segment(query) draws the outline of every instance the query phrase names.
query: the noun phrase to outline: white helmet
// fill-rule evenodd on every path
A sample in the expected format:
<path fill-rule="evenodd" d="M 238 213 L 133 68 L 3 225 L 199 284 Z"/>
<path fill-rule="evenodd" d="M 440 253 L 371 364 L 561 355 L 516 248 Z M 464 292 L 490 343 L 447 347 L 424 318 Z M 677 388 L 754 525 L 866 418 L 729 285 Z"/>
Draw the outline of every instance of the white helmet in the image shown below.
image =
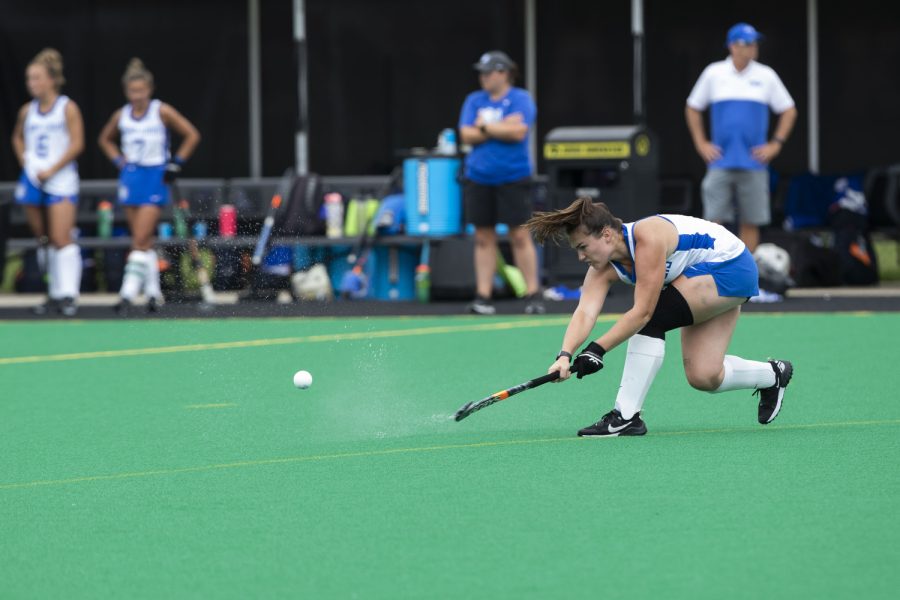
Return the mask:
<path fill-rule="evenodd" d="M 772 243 L 763 243 L 758 246 L 753 254 L 756 263 L 759 271 L 760 277 L 777 281 L 785 281 L 789 279 L 791 262 L 789 253 L 784 249 Z"/>
<path fill-rule="evenodd" d="M 330 278 L 324 265 L 320 264 L 316 264 L 307 271 L 294 273 L 291 277 L 291 283 L 294 296 L 302 300 L 307 300 L 328 301 L 333 299 L 333 290 Z"/>

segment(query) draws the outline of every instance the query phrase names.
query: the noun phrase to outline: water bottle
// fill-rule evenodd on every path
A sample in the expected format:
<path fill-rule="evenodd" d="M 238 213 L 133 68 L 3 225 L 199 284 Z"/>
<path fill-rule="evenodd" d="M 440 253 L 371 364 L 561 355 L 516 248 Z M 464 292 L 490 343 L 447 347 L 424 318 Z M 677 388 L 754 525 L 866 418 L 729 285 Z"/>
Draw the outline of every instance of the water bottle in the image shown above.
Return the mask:
<path fill-rule="evenodd" d="M 104 200 L 98 204 L 98 237 L 103 238 L 110 238 L 112 234 L 113 218 L 113 208 L 111 202 Z"/>
<path fill-rule="evenodd" d="M 440 132 L 438 139 L 437 153 L 442 155 L 451 156 L 455 155 L 457 152 L 456 131 L 451 128 L 446 128 Z"/>
<path fill-rule="evenodd" d="M 160 222 L 158 225 L 158 238 L 162 241 L 171 240 L 173 232 L 173 228 L 171 224 L 167 222 Z"/>
<path fill-rule="evenodd" d="M 180 239 L 187 239 L 188 235 L 188 227 L 186 219 L 187 201 L 180 201 L 180 205 L 174 212 L 174 232 L 176 237 Z"/>
<path fill-rule="evenodd" d="M 237 230 L 237 216 L 236 207 L 231 204 L 223 204 L 219 210 L 219 236 L 228 238 L 236 236 Z"/>
<path fill-rule="evenodd" d="M 195 239 L 199 240 L 206 239 L 208 232 L 208 227 L 206 221 L 200 220 L 195 222 L 193 226 L 193 235 Z"/>
<path fill-rule="evenodd" d="M 415 287 L 417 300 L 420 302 L 427 303 L 430 299 L 430 266 L 425 264 L 421 264 L 416 267 L 415 276 Z"/>
<path fill-rule="evenodd" d="M 339 238 L 343 237 L 343 201 L 341 195 L 335 191 L 324 195 L 324 201 L 326 216 L 326 236 L 329 238 Z"/>

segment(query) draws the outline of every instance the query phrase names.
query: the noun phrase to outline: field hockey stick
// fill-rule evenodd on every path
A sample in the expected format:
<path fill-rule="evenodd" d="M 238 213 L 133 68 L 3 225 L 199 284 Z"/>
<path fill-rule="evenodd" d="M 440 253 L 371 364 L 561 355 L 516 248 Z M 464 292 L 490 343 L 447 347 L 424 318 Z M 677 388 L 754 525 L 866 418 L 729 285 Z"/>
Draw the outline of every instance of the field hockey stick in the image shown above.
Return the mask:
<path fill-rule="evenodd" d="M 498 392 L 478 401 L 470 402 L 462 406 L 454 415 L 454 419 L 458 422 L 475 412 L 503 400 L 527 390 L 558 380 L 560 376 L 558 370 L 554 372 L 532 379 L 520 384 Z M 577 372 L 574 367 L 569 370 L 573 374 Z"/>
<path fill-rule="evenodd" d="M 202 304 L 201 307 L 211 307 L 217 305 L 217 300 L 216 295 L 212 287 L 207 269 L 203 263 L 200 255 L 197 240 L 194 235 L 190 235 L 188 241 L 188 248 L 192 266 L 196 274 L 200 287 Z M 180 211 L 185 222 L 189 222 L 191 217 L 190 208 L 188 200 L 181 195 L 180 188 L 177 183 L 177 180 L 173 180 L 170 184 L 173 196 L 176 199 L 175 210 Z"/>
<path fill-rule="evenodd" d="M 351 266 L 350 270 L 343 275 L 340 285 L 340 293 L 343 298 L 358 298 L 365 295 L 367 288 L 367 282 L 364 269 L 378 233 L 370 236 L 370 228 L 374 221 L 374 215 L 364 223 L 363 231 L 356 244 L 347 257 L 348 262 Z"/>
<path fill-rule="evenodd" d="M 39 210 L 42 230 L 42 234 L 38 238 L 37 260 L 42 279 L 45 283 L 47 287 L 48 299 L 50 296 L 50 258 L 49 251 L 50 247 L 49 226 L 50 228 L 48 207 L 46 203 L 46 198 L 42 198 Z"/>
<path fill-rule="evenodd" d="M 252 256 L 251 262 L 254 267 L 258 267 L 262 262 L 274 225 L 275 217 L 277 212 L 285 198 L 290 192 L 291 185 L 293 181 L 295 172 L 293 168 L 287 168 L 284 173 L 271 200 L 263 225 Z"/>

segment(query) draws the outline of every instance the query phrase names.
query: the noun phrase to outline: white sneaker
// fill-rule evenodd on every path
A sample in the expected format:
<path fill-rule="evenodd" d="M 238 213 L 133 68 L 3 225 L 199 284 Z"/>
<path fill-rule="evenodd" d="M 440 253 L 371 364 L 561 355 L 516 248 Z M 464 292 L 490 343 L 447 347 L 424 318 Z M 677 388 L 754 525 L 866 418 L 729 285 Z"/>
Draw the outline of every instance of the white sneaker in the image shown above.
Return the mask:
<path fill-rule="evenodd" d="M 762 289 L 760 289 L 758 295 L 751 297 L 749 301 L 755 303 L 775 303 L 784 301 L 784 296 L 780 294 L 772 292 Z"/>
<path fill-rule="evenodd" d="M 471 313 L 483 315 L 492 315 L 496 314 L 496 309 L 489 299 L 477 297 L 474 301 L 467 306 L 467 311 Z"/>

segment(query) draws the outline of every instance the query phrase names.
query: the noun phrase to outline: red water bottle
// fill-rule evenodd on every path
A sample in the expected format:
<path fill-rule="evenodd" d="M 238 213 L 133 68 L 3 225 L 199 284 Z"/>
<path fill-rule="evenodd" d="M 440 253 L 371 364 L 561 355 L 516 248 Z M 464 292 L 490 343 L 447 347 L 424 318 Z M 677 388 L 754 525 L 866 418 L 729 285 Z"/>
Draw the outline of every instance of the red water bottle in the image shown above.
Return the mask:
<path fill-rule="evenodd" d="M 219 210 L 219 237 L 235 237 L 237 232 L 237 216 L 235 206 L 230 204 L 223 204 Z"/>

